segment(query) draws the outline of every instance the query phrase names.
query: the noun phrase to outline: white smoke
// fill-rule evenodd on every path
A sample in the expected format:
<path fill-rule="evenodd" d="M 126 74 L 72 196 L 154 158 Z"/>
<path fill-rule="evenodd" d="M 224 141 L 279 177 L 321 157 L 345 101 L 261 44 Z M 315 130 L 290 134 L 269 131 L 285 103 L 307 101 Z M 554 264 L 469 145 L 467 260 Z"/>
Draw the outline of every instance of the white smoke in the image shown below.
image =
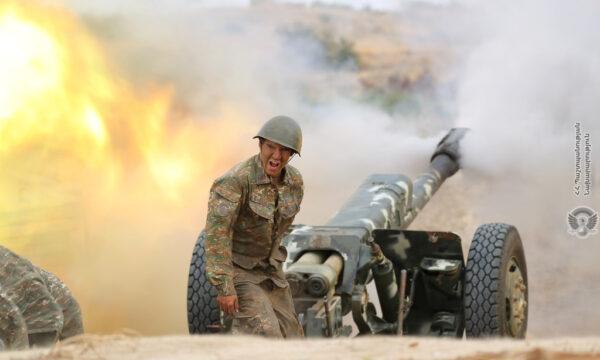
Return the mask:
<path fill-rule="evenodd" d="M 307 188 L 304 210 L 299 216 L 298 221 L 314 224 L 324 223 L 369 173 L 376 172 L 413 172 L 424 167 L 437 139 L 448 125 L 441 121 L 418 116 L 399 119 L 368 103 L 355 98 L 363 90 L 353 69 L 334 69 L 327 62 L 322 45 L 310 37 L 297 36 L 294 30 L 300 16 L 292 9 L 278 8 L 274 11 L 267 8 L 249 12 L 238 9 L 206 9 L 200 6 L 161 2 L 160 11 L 152 6 L 138 4 L 125 11 L 117 6 L 105 8 L 103 14 L 113 12 L 114 18 L 103 16 L 97 26 L 100 33 L 113 32 L 108 41 L 133 77 L 140 82 L 159 79 L 176 86 L 177 97 L 200 118 L 228 107 L 239 109 L 244 121 L 257 129 L 264 120 L 276 114 L 287 114 L 297 119 L 303 125 L 305 142 L 301 158 L 294 159 L 292 164 L 303 171 Z M 234 153 L 241 143 L 245 152 L 255 147 L 244 132 L 237 143 L 229 145 Z M 240 161 L 248 153 L 239 153 Z"/>
<path fill-rule="evenodd" d="M 467 243 L 478 223 L 500 221 L 515 224 L 521 233 L 529 262 L 530 290 L 530 328 L 533 336 L 599 333 L 600 310 L 588 307 L 600 294 L 597 278 L 600 269 L 595 260 L 600 248 L 598 236 L 582 240 L 566 234 L 566 212 L 579 204 L 600 208 L 598 182 L 594 183 L 592 198 L 575 198 L 572 193 L 574 173 L 574 122 L 579 122 L 592 136 L 592 143 L 600 142 L 598 122 L 600 85 L 599 33 L 595 30 L 600 8 L 594 1 L 561 2 L 532 0 L 485 5 L 468 4 L 451 9 L 456 18 L 441 17 L 437 35 L 452 34 L 452 39 L 442 37 L 455 51 L 459 85 L 456 97 L 450 91 L 447 101 L 456 101 L 457 125 L 472 128 L 464 144 L 464 170 L 446 183 L 414 225 L 418 228 L 457 231 Z M 449 123 L 421 118 L 398 118 L 347 95 L 361 90 L 353 72 L 329 68 L 318 45 L 309 40 L 291 38 L 282 33 L 282 24 L 292 24 L 301 16 L 293 12 L 244 11 L 230 8 L 207 9 L 202 2 L 155 2 L 151 4 L 95 3 L 71 1 L 110 46 L 117 62 L 127 68 L 127 75 L 141 85 L 149 81 L 171 83 L 175 87 L 177 100 L 200 120 L 233 109 L 253 129 L 271 115 L 288 114 L 300 120 L 306 137 L 302 157 L 292 160 L 305 176 L 306 196 L 298 222 L 322 225 L 370 172 L 401 172 L 412 175 L 427 162 L 437 138 Z M 181 324 L 162 327 L 155 324 L 151 332 L 185 332 L 185 271 L 194 238 L 175 240 L 177 223 L 172 231 L 165 230 L 165 239 L 177 244 L 175 252 L 146 260 L 143 266 L 154 275 L 156 267 L 177 269 L 153 278 L 159 283 L 169 283 L 164 295 L 174 297 L 159 311 L 165 316 L 175 316 Z M 253 154 L 255 147 L 245 129 L 236 143 L 222 144 L 232 159 L 241 160 Z M 194 218 L 200 230 L 204 214 L 199 212 L 181 221 Z M 204 201 L 207 188 L 189 196 Z M 142 234 L 130 234 L 131 238 L 143 238 Z M 148 324 L 126 324 L 131 327 Z"/>
<path fill-rule="evenodd" d="M 206 7 L 201 4 L 183 1 L 142 3 L 105 2 L 99 3 L 72 1 L 72 5 L 108 49 L 115 66 L 124 78 L 135 83 L 137 90 L 155 84 L 172 86 L 174 91 L 174 112 L 180 111 L 197 122 L 223 121 L 223 127 L 216 126 L 210 137 L 230 139 L 218 149 L 205 149 L 221 154 L 223 171 L 257 152 L 256 140 L 251 139 L 262 123 L 271 116 L 285 114 L 296 118 L 303 127 L 305 140 L 301 157 L 295 158 L 292 164 L 300 169 L 304 176 L 306 192 L 297 222 L 317 225 L 325 223 L 371 172 L 408 172 L 425 166 L 436 140 L 423 134 L 441 136 L 442 121 L 431 122 L 421 115 L 405 119 L 405 123 L 360 97 L 363 87 L 359 82 L 352 60 L 329 60 L 326 47 L 312 31 L 315 19 L 324 21 L 314 13 L 309 13 L 308 26 L 303 12 L 296 7 L 264 6 L 247 8 L 223 7 Z M 94 332 L 108 332 L 128 327 L 147 334 L 186 332 L 186 287 L 188 266 L 196 236 L 204 225 L 209 179 L 197 179 L 198 186 L 185 196 L 186 202 L 173 211 L 127 203 L 132 215 L 125 218 L 102 220 L 91 231 L 94 242 L 104 244 L 104 237 L 111 237 L 91 261 L 84 262 L 76 293 L 82 293 L 88 329 Z M 150 292 L 154 294 L 151 301 L 146 301 Z M 146 246 L 150 238 L 154 246 Z M 213 179 L 222 174 L 214 172 Z"/>
<path fill-rule="evenodd" d="M 597 23 L 600 13 L 600 4 L 594 1 L 545 1 L 529 0 L 487 4 L 482 10 L 486 25 L 482 30 L 482 42 L 470 55 L 465 65 L 458 96 L 458 125 L 473 129 L 464 143 L 464 180 L 469 206 L 475 206 L 476 220 L 482 222 L 501 221 L 515 224 L 520 231 L 528 259 L 530 288 L 530 333 L 535 336 L 593 334 L 600 330 L 600 310 L 591 304 L 600 295 L 598 255 L 600 251 L 600 236 L 581 239 L 567 234 L 566 213 L 581 204 L 600 209 L 600 188 L 597 178 L 600 162 L 593 162 L 592 192 L 590 196 L 575 196 L 573 191 L 575 175 L 575 124 L 580 123 L 583 132 L 591 133 L 592 145 L 600 144 L 600 40 Z"/>

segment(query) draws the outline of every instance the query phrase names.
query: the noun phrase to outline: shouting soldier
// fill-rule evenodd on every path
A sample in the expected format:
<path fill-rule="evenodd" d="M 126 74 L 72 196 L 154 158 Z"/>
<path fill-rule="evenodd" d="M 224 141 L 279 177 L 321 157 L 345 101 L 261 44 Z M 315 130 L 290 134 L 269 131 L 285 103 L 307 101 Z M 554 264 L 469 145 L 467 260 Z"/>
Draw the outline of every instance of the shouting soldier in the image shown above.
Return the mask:
<path fill-rule="evenodd" d="M 282 268 L 287 256 L 286 249 L 279 243 L 298 212 L 303 195 L 303 182 L 299 171 L 287 164 L 294 154 L 300 154 L 302 142 L 301 129 L 295 120 L 285 116 L 277 116 L 266 122 L 255 137 L 259 139 L 259 153 L 234 167 L 215 181 L 210 191 L 206 228 L 206 275 L 218 292 L 217 302 L 222 311 L 233 317 L 232 333 L 254 334 L 272 337 L 302 337 L 303 332 L 294 309 L 291 293 Z"/>

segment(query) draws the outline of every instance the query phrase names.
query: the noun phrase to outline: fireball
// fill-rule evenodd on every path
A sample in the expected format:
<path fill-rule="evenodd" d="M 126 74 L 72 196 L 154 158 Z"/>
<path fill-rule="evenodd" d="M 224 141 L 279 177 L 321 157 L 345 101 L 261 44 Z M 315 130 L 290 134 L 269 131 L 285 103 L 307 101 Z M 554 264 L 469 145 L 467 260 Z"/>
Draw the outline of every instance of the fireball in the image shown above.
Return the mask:
<path fill-rule="evenodd" d="M 177 109 L 175 87 L 170 84 L 149 84 L 143 89 L 135 88 L 110 60 L 102 45 L 73 14 L 61 7 L 46 2 L 5 0 L 0 3 L 0 231 L 0 243 L 27 257 L 61 276 L 78 296 L 89 329 L 101 331 L 140 326 L 148 317 L 138 299 L 160 275 L 147 275 L 164 267 L 164 251 L 173 245 L 164 243 L 164 233 L 182 232 L 192 244 L 202 221 L 198 210 L 205 206 L 205 194 L 216 172 L 231 165 L 218 143 L 232 141 L 234 131 L 244 127 L 239 113 L 226 106 L 216 118 L 205 118 Z M 182 288 L 185 277 L 170 282 Z M 135 268 L 131 260 L 134 253 L 138 256 Z"/>
<path fill-rule="evenodd" d="M 27 148 L 32 152 L 61 152 L 61 160 L 68 158 L 79 166 L 100 171 L 106 185 L 112 184 L 125 162 L 142 160 L 152 170 L 151 174 L 159 187 L 174 196 L 177 189 L 189 176 L 190 165 L 163 151 L 168 147 L 165 141 L 170 131 L 166 125 L 172 92 L 167 88 L 160 88 L 144 98 L 136 97 L 128 85 L 111 70 L 98 43 L 80 26 L 72 15 L 60 9 L 32 5 L 32 3 L 8 2 L 0 6 L 0 56 L 3 60 L 0 70 L 0 151 L 2 166 L 15 157 L 15 153 Z"/>

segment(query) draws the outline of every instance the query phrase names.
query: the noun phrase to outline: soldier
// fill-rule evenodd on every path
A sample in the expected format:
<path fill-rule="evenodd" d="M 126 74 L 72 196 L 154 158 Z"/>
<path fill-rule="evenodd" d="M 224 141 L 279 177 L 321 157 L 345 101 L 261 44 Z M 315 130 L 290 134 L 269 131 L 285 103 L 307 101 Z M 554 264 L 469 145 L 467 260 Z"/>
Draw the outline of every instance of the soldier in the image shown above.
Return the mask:
<path fill-rule="evenodd" d="M 79 306 L 68 289 L 56 276 L 38 267 L 4 247 L 0 246 L 0 314 L 0 348 L 19 349 L 31 346 L 45 346 L 74 335 L 83 333 L 83 328 Z"/>
<path fill-rule="evenodd" d="M 285 116 L 277 116 L 266 122 L 255 137 L 259 139 L 259 153 L 234 167 L 214 182 L 210 191 L 206 228 L 206 276 L 218 291 L 217 301 L 222 311 L 233 316 L 232 333 L 256 334 L 271 337 L 297 337 L 304 335 L 294 309 L 291 292 L 282 269 L 282 263 L 286 260 L 287 250 L 279 243 L 299 210 L 303 195 L 303 180 L 298 170 L 287 164 L 294 154 L 300 155 L 302 140 L 301 128 L 293 119 Z"/>

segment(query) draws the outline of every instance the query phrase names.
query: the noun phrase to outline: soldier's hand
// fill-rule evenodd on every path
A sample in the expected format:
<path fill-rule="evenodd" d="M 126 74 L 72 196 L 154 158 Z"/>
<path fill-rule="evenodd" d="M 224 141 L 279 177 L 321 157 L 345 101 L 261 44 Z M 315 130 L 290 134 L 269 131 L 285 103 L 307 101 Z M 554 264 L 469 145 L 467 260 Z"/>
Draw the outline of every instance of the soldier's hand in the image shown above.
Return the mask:
<path fill-rule="evenodd" d="M 237 295 L 231 295 L 229 296 L 219 296 L 217 297 L 217 301 L 221 310 L 227 314 L 229 315 L 233 315 L 235 313 L 239 311 L 239 306 L 238 299 Z"/>

